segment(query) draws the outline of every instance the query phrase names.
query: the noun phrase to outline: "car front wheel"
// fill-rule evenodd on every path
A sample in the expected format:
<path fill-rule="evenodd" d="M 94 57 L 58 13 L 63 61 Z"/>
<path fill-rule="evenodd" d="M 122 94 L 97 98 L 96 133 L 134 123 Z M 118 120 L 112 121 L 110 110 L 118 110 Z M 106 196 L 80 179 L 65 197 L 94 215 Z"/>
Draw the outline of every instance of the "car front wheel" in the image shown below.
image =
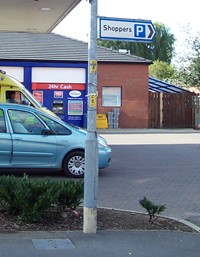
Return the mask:
<path fill-rule="evenodd" d="M 66 175 L 71 178 L 80 178 L 84 177 L 85 166 L 85 162 L 84 153 L 83 151 L 75 151 L 73 152 L 72 152 L 65 157 L 63 164 L 63 169 Z"/>

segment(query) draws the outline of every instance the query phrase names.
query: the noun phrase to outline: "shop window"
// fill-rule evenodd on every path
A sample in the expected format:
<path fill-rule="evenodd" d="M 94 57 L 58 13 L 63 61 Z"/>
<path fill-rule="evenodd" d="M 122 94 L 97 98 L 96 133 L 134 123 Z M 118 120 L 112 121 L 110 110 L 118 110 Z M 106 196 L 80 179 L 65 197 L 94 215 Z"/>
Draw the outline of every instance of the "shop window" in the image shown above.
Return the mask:
<path fill-rule="evenodd" d="M 112 87 L 106 86 L 108 87 L 102 87 L 102 106 L 105 107 L 119 107 L 121 106 L 122 92 L 122 88 L 120 87 Z"/>

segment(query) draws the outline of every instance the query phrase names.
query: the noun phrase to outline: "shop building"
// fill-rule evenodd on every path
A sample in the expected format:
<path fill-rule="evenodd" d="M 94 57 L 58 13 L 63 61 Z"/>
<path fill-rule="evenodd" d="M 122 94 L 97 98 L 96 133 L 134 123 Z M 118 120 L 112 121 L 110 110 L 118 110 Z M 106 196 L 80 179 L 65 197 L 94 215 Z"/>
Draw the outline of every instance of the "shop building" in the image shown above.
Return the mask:
<path fill-rule="evenodd" d="M 4 70 L 10 75 L 14 77 L 24 84 L 43 105 L 50 109 L 67 122 L 83 127 L 87 127 L 87 101 L 88 71 L 88 44 L 84 42 L 65 37 L 51 33 L 27 33 L 1 32 L 0 63 L 0 69 Z M 148 128 L 149 120 L 148 116 L 149 108 L 148 68 L 152 61 L 146 59 L 125 53 L 115 51 L 102 47 L 97 47 L 98 75 L 98 100 L 97 113 L 107 115 L 116 109 L 119 111 L 118 128 Z"/>

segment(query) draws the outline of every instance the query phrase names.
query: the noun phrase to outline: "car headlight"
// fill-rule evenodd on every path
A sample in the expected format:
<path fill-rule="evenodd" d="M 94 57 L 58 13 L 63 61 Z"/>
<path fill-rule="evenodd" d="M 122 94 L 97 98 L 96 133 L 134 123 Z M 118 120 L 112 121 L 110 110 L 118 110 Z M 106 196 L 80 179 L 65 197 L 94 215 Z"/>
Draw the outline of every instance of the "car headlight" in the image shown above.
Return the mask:
<path fill-rule="evenodd" d="M 100 146 L 107 147 L 108 146 L 107 142 L 103 137 L 99 136 L 98 137 L 98 143 Z"/>

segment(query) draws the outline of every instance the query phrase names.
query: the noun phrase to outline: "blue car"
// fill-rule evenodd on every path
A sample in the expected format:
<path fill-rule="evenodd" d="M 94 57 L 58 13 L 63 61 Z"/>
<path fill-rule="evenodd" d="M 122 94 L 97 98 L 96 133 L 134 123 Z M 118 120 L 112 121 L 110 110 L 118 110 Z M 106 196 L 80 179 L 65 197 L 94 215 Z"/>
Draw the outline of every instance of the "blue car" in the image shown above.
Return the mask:
<path fill-rule="evenodd" d="M 0 169 L 44 169 L 63 170 L 68 177 L 75 178 L 80 178 L 84 176 L 85 164 L 85 159 L 84 155 L 85 149 L 86 131 L 82 129 L 71 126 L 68 124 L 32 107 L 16 104 L 8 104 L 0 103 Z M 98 136 L 98 153 L 99 169 L 106 168 L 109 164 L 111 156 L 111 149 L 103 137 Z"/>

